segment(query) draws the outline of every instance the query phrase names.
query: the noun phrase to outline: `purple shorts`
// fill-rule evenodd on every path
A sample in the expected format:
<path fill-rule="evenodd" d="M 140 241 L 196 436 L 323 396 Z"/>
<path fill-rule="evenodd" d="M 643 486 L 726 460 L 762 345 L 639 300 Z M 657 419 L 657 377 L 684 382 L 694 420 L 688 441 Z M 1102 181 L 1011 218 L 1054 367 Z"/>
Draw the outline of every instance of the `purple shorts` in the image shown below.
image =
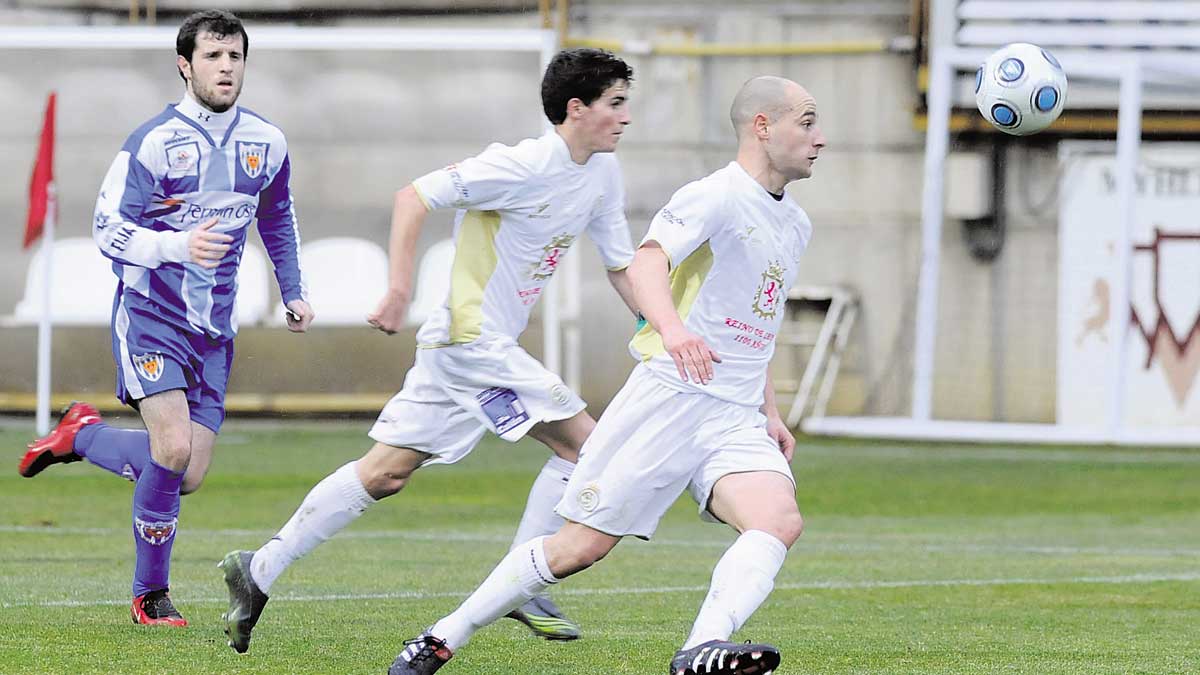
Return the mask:
<path fill-rule="evenodd" d="M 217 433 L 225 419 L 224 398 L 234 352 L 232 339 L 216 338 L 182 329 L 164 320 L 155 310 L 152 302 L 136 294 L 118 292 L 114 305 L 112 325 L 112 347 L 116 370 L 116 395 L 122 402 L 135 407 L 142 398 L 161 392 L 176 389 L 185 390 L 191 420 Z"/>

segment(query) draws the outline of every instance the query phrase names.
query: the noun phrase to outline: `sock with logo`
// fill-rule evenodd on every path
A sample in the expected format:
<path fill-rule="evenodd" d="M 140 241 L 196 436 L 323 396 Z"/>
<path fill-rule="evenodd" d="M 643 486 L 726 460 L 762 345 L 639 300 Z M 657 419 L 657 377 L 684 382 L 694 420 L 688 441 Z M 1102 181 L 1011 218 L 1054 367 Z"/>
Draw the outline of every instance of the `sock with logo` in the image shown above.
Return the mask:
<path fill-rule="evenodd" d="M 175 537 L 180 506 L 180 489 L 185 473 L 172 471 L 149 459 L 146 464 L 134 488 L 133 505 L 133 526 L 136 549 L 136 561 L 132 592 L 136 598 L 150 591 L 167 588 L 169 584 L 170 557 Z"/>

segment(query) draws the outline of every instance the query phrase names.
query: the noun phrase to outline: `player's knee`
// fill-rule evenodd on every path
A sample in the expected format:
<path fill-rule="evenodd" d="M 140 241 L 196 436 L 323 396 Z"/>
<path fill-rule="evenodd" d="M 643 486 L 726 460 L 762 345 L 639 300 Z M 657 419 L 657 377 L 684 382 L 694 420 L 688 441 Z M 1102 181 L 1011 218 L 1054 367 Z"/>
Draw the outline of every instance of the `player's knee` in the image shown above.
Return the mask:
<path fill-rule="evenodd" d="M 375 499 L 381 499 L 395 494 L 403 489 L 409 481 L 412 474 L 420 465 L 418 458 L 413 452 L 378 444 L 362 458 L 355 463 L 358 476 L 368 494 Z"/>
<path fill-rule="evenodd" d="M 183 495 L 187 495 L 192 494 L 199 490 L 203 483 L 203 476 L 193 478 L 189 476 L 185 476 L 185 478 L 181 485 L 180 494 Z"/>
<path fill-rule="evenodd" d="M 597 538 L 587 538 L 576 541 L 568 550 L 568 559 L 573 573 L 588 568 L 601 560 L 614 548 L 609 541 Z"/>
<path fill-rule="evenodd" d="M 358 473 L 365 489 L 370 496 L 375 499 L 382 499 L 400 492 L 407 484 L 414 469 L 407 467 L 398 467 L 375 464 L 364 466 L 360 464 Z"/>
<path fill-rule="evenodd" d="M 555 455 L 573 464 L 577 464 L 579 456 L 579 448 L 571 445 L 564 445 L 554 449 Z"/>
<path fill-rule="evenodd" d="M 797 541 L 803 532 L 804 522 L 801 514 L 797 511 L 793 511 L 783 516 L 776 521 L 773 534 L 789 548 Z"/>
<path fill-rule="evenodd" d="M 578 532 L 561 531 L 547 541 L 545 550 L 551 570 L 559 579 L 572 575 L 591 566 L 605 557 L 616 543 L 606 537 L 587 536 Z"/>
<path fill-rule="evenodd" d="M 190 439 L 169 440 L 160 444 L 152 449 L 152 459 L 161 466 L 173 471 L 186 471 L 190 460 L 191 448 Z"/>

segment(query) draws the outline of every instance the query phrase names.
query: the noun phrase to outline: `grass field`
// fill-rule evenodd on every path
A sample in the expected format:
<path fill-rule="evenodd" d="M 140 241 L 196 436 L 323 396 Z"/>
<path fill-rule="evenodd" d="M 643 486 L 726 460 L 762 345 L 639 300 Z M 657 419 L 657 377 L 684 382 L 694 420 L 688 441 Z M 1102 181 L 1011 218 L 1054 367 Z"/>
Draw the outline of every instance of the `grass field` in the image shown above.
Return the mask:
<path fill-rule="evenodd" d="M 775 643 L 785 654 L 779 673 L 1028 673 L 1200 673 L 1200 451 L 976 447 L 854 443 L 802 439 L 794 464 L 807 528 L 778 577 L 775 592 L 738 636 Z M 173 597 L 193 626 L 184 630 L 135 628 L 127 617 L 133 546 L 129 534 L 130 484 L 85 463 L 53 467 L 33 481 L 19 478 L 13 468 L 33 425 L 22 420 L 0 426 L 0 445 L 9 449 L 13 463 L 0 474 L 0 673 L 221 673 L 383 673 L 405 640 L 454 607 L 506 551 L 529 486 L 546 454 L 532 441 L 512 446 L 490 439 L 460 466 L 428 469 L 403 493 L 384 502 L 281 577 L 246 656 L 227 649 L 220 620 L 226 596 L 215 564 L 228 549 L 257 547 L 282 524 L 314 483 L 365 449 L 367 422 L 280 427 L 230 422 L 205 487 L 184 500 L 173 570 Z M 558 602 L 584 626 L 585 639 L 567 644 L 538 641 L 509 619 L 483 631 L 441 673 L 664 674 L 703 597 L 711 568 L 732 536 L 723 528 L 698 522 L 691 501 L 680 501 L 661 525 L 655 542 L 627 541 L 598 566 L 557 587 Z"/>

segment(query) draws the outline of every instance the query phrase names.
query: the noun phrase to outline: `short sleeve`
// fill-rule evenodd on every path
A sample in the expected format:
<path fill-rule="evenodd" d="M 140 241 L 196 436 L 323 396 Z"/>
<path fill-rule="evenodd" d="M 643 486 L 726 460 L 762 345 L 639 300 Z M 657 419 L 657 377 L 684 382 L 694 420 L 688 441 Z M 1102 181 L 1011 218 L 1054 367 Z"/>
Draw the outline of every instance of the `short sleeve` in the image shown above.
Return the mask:
<path fill-rule="evenodd" d="M 432 172 L 413 181 L 414 186 L 428 209 L 449 208 L 483 210 L 499 210 L 509 206 L 513 195 L 525 182 L 530 174 L 530 170 L 513 156 L 513 148 L 497 144 L 490 147 L 481 154 Z"/>
<path fill-rule="evenodd" d="M 587 227 L 588 234 L 594 243 L 606 268 L 611 271 L 625 269 L 632 261 L 634 252 L 628 223 L 625 213 L 625 197 L 624 188 L 619 171 L 614 170 L 609 179 L 609 190 L 593 215 Z"/>
<path fill-rule="evenodd" d="M 653 241 L 659 244 L 670 260 L 672 267 L 683 260 L 713 236 L 723 217 L 722 211 L 725 201 L 724 190 L 715 189 L 711 181 L 696 181 L 685 186 L 676 192 L 667 204 L 653 218 L 642 244 Z"/>

